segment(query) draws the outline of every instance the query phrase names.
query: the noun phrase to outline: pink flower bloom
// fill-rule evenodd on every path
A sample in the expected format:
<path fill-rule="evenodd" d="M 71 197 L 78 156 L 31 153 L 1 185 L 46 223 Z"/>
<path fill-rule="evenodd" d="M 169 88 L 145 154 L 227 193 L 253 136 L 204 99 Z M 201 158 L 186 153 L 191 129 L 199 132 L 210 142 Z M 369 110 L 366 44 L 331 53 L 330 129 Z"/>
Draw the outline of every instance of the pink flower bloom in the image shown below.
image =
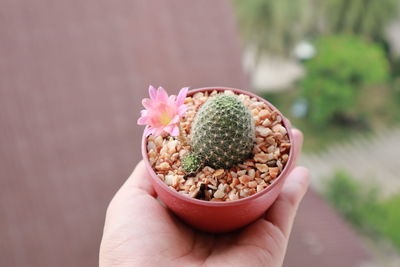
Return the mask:
<path fill-rule="evenodd" d="M 182 88 L 177 97 L 174 95 L 168 96 L 167 92 L 161 87 L 156 90 L 153 86 L 149 85 L 149 91 L 150 99 L 146 98 L 142 100 L 142 104 L 146 109 L 141 111 L 141 116 L 137 122 L 140 125 L 148 125 L 145 134 L 147 135 L 151 134 L 156 135 L 160 135 L 164 131 L 168 133 L 172 136 L 179 136 L 179 126 L 180 119 L 185 113 L 187 109 L 187 105 L 183 104 L 187 94 L 188 87 Z"/>

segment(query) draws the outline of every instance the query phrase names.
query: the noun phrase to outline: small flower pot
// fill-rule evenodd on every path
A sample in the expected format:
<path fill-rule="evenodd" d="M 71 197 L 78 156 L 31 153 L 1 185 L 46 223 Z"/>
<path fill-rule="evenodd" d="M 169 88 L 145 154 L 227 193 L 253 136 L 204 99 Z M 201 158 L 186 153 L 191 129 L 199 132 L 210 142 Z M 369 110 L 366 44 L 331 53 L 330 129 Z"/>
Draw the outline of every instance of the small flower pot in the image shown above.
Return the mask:
<path fill-rule="evenodd" d="M 206 232 L 220 233 L 233 231 L 245 226 L 261 217 L 276 199 L 280 192 L 283 184 L 290 171 L 294 166 L 294 146 L 295 146 L 290 123 L 276 108 L 267 101 L 253 94 L 239 89 L 219 87 L 208 87 L 189 91 L 188 96 L 193 95 L 198 92 L 231 90 L 237 94 L 245 94 L 255 98 L 265 103 L 273 110 L 277 110 L 278 114 L 282 117 L 282 124 L 287 130 L 289 139 L 291 146 L 288 161 L 278 177 L 267 187 L 259 192 L 247 197 L 237 200 L 225 202 L 218 202 L 206 201 L 188 197 L 170 189 L 157 175 L 150 164 L 147 153 L 147 139 L 144 134 L 142 138 L 142 155 L 149 174 L 149 178 L 158 196 L 165 204 L 170 209 L 180 218 L 189 225 Z"/>

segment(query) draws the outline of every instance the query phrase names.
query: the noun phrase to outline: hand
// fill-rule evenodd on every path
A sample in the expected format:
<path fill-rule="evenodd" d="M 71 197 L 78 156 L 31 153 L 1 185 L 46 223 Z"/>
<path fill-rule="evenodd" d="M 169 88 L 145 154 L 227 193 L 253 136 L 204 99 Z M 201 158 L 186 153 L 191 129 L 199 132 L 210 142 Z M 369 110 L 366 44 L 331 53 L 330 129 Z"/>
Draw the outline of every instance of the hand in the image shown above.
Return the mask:
<path fill-rule="evenodd" d="M 242 266 L 282 266 L 290 233 L 298 206 L 306 191 L 309 183 L 308 170 L 302 167 L 295 167 L 288 177 L 278 198 L 263 217 L 245 228 L 235 232 L 226 234 L 207 234 L 191 228 L 181 222 L 157 199 L 149 179 L 144 163 L 140 162 L 129 178 L 116 194 L 108 207 L 99 258 L 100 266 Z M 297 159 L 302 142 L 302 134 L 297 130 L 292 130 L 297 146 L 295 153 Z"/>

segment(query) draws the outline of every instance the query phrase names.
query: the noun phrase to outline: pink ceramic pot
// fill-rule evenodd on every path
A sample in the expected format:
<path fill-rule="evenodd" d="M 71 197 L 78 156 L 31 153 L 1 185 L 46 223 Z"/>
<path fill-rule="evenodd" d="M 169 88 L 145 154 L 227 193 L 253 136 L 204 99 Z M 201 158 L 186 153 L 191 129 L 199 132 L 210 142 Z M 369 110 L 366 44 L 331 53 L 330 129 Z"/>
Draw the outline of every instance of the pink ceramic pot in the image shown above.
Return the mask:
<path fill-rule="evenodd" d="M 283 117 L 283 125 L 288 131 L 289 138 L 292 145 L 289 154 L 288 161 L 281 173 L 273 182 L 273 183 L 263 190 L 251 196 L 238 200 L 226 202 L 212 202 L 190 198 L 170 189 L 161 181 L 152 168 L 148 159 L 146 146 L 147 142 L 144 134 L 142 140 L 142 155 L 148 171 L 151 182 L 158 196 L 166 205 L 170 209 L 179 217 L 188 224 L 194 227 L 207 232 L 227 232 L 235 230 L 244 226 L 254 221 L 263 215 L 276 199 L 281 190 L 283 184 L 290 171 L 294 166 L 294 140 L 292 135 L 290 122 L 278 111 L 279 115 Z M 215 90 L 219 91 L 230 90 L 240 94 L 245 94 L 254 97 L 270 106 L 273 110 L 277 110 L 275 107 L 265 100 L 251 93 L 237 89 L 221 87 L 208 87 L 206 88 L 201 88 L 189 91 L 188 96 L 192 95 L 198 92 L 211 91 Z"/>

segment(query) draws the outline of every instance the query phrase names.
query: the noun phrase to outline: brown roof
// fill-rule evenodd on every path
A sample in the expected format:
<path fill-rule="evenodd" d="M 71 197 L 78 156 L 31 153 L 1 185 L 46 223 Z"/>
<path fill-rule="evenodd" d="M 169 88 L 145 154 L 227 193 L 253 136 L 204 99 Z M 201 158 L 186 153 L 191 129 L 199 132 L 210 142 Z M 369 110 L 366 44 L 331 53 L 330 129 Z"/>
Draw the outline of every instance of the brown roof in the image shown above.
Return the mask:
<path fill-rule="evenodd" d="M 283 267 L 315 266 L 328 267 L 356 267 L 371 261 L 371 257 L 364 248 L 360 240 L 350 226 L 346 224 L 342 218 L 313 190 L 309 190 L 306 195 L 299 209 L 289 242 L 287 253 Z"/>

